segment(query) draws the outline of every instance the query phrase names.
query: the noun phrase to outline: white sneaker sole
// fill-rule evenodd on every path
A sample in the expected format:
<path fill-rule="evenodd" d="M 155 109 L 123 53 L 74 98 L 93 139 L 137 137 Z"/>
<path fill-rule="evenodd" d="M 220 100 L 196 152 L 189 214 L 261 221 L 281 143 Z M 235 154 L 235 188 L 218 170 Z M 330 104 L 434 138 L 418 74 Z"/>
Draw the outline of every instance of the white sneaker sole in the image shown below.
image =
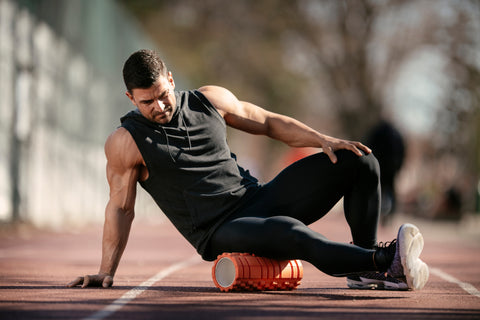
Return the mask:
<path fill-rule="evenodd" d="M 401 259 L 401 262 L 407 282 L 408 287 L 413 290 L 418 290 L 423 288 L 427 282 L 429 277 L 429 271 L 428 267 L 419 257 L 424 245 L 423 237 L 417 227 L 411 224 L 405 224 L 400 227 L 397 238 L 399 254 Z"/>

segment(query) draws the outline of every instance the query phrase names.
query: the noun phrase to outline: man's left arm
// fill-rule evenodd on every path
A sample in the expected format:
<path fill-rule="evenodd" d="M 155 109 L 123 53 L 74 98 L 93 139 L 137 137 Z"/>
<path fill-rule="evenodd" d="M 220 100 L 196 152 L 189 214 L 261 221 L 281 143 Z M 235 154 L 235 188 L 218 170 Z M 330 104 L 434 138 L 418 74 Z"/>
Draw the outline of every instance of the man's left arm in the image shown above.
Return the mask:
<path fill-rule="evenodd" d="M 313 129 L 301 122 L 288 116 L 270 112 L 251 103 L 238 100 L 231 92 L 224 88 L 213 86 L 206 86 L 199 89 L 216 108 L 223 117 L 228 125 L 237 129 L 254 134 L 265 135 L 277 140 L 281 141 L 292 147 L 310 147 L 321 148 L 329 157 L 332 162 L 336 164 L 337 158 L 334 152 L 341 149 L 350 150 L 359 156 L 363 155 L 362 151 L 367 154 L 372 152 L 369 148 L 359 142 L 340 139 L 323 134 Z"/>

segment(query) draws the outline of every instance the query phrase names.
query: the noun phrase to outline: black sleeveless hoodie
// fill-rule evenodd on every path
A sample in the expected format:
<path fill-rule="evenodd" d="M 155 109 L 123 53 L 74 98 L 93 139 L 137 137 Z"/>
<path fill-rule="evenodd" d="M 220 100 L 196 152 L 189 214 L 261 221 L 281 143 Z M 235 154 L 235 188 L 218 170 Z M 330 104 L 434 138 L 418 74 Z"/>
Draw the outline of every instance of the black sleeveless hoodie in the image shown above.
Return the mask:
<path fill-rule="evenodd" d="M 205 260 L 213 260 L 206 249 L 210 237 L 218 226 L 250 197 L 258 187 L 258 181 L 237 164 L 235 155 L 230 152 L 226 137 L 226 125 L 224 120 L 215 108 L 198 90 L 175 92 L 177 103 L 172 120 L 167 124 L 162 125 L 151 122 L 141 115 L 138 109 L 130 112 L 121 118 L 121 126 L 129 131 L 141 153 L 149 173 L 148 179 L 140 183 L 184 237 L 195 247 Z"/>

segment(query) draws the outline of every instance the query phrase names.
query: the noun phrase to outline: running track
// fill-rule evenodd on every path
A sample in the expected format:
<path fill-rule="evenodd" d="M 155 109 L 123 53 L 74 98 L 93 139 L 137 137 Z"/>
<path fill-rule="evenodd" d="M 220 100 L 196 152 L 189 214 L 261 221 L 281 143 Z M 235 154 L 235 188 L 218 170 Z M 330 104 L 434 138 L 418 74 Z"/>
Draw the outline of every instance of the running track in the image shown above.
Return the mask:
<path fill-rule="evenodd" d="M 82 274 L 96 273 L 99 264 L 102 226 L 94 226 L 71 233 L 41 231 L 24 228 L 16 231 L 1 229 L 0 241 L 0 319 L 210 319 L 304 319 L 308 318 L 341 319 L 480 319 L 480 228 L 476 219 L 461 226 L 450 223 L 434 223 L 397 216 L 391 226 L 379 229 L 379 240 L 390 240 L 395 237 L 398 226 L 403 222 L 413 222 L 419 226 L 425 238 L 425 248 L 422 257 L 431 267 L 430 281 L 423 290 L 415 292 L 399 292 L 350 290 L 346 286 L 345 279 L 326 276 L 304 262 L 304 277 L 299 289 L 289 292 L 222 293 L 214 287 L 211 277 L 212 263 L 201 261 L 168 221 L 134 221 L 130 240 L 115 279 L 114 287 L 109 289 L 89 288 L 66 288 L 65 284 Z M 335 240 L 348 242 L 350 240 L 343 217 L 339 213 L 334 213 L 312 226 L 316 230 Z"/>

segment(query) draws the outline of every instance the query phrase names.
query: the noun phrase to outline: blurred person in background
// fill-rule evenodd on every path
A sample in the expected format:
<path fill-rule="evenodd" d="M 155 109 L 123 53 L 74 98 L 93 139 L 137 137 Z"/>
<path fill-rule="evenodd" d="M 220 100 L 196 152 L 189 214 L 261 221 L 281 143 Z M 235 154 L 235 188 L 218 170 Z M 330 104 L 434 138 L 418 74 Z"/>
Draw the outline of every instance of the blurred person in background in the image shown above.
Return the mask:
<path fill-rule="evenodd" d="M 102 247 L 102 257 L 98 274 L 82 276 L 75 279 L 68 286 L 110 286 L 126 245 L 134 215 L 137 182 L 149 193 L 173 224 L 205 260 L 212 261 L 223 252 L 245 252 L 278 260 L 299 259 L 310 262 L 320 270 L 332 276 L 346 276 L 348 287 L 408 290 L 422 288 L 428 280 L 428 267 L 419 257 L 423 247 L 423 237 L 416 226 L 407 224 L 400 227 L 396 240 L 382 245 L 377 244 L 377 229 L 380 201 L 379 166 L 370 149 L 361 143 L 339 139 L 325 135 L 292 118 L 270 112 L 251 103 L 239 100 L 230 90 L 216 86 L 204 86 L 196 90 L 176 91 L 173 77 L 156 53 L 149 50 L 141 50 L 132 54 L 124 64 L 123 75 L 127 90 L 126 94 L 136 108 L 121 118 L 121 126 L 108 137 L 105 146 L 107 161 L 107 178 L 110 188 L 110 198 L 106 208 Z M 292 147 L 315 147 L 324 151 L 304 158 L 287 167 L 270 182 L 262 184 L 246 170 L 239 166 L 227 143 L 226 132 L 227 125 L 251 134 L 264 135 L 283 142 Z M 354 244 L 333 242 L 307 226 L 323 217 L 343 196 L 344 211 Z"/>

